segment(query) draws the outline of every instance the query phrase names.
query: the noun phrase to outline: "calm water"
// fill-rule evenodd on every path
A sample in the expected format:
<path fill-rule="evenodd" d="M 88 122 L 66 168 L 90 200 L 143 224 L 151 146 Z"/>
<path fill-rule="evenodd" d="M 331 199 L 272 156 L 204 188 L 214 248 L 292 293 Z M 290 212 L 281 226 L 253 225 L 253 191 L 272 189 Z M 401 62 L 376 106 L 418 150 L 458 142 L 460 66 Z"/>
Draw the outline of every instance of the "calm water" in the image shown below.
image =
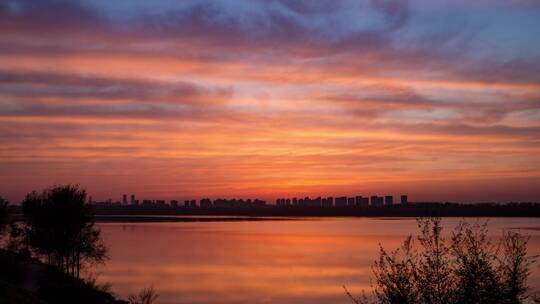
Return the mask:
<path fill-rule="evenodd" d="M 415 219 L 332 218 L 328 219 L 303 219 L 286 221 L 226 222 L 129 223 L 100 224 L 104 238 L 110 249 L 110 259 L 105 265 L 94 269 L 102 282 L 111 282 L 115 292 L 124 297 L 152 284 L 160 294 L 159 303 L 350 303 L 344 293 L 343 284 L 354 294 L 370 287 L 371 263 L 378 257 L 378 243 L 389 249 L 397 247 L 406 235 L 417 232 Z M 504 229 L 519 228 L 531 237 L 529 249 L 531 253 L 540 254 L 540 219 L 500 219 L 489 219 L 490 233 L 498 237 Z M 540 290 L 540 268 L 536 264 L 530 283 L 536 290 Z M 445 227 L 454 227 L 460 219 L 444 219 Z"/>

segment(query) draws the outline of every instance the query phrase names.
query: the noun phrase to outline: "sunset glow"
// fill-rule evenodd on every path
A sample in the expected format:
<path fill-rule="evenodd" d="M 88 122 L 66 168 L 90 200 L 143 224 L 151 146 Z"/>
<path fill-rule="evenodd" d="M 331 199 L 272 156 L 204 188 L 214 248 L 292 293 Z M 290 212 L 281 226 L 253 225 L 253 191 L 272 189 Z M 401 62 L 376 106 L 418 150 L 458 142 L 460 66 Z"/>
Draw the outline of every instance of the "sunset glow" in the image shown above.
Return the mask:
<path fill-rule="evenodd" d="M 71 1 L 0 1 L 0 195 L 18 203 L 27 192 L 54 184 L 79 183 L 96 199 L 119 199 L 123 193 L 136 194 L 139 198 L 180 199 L 215 197 L 263 198 L 271 201 L 280 196 L 408 194 L 412 201 L 540 201 L 540 2 L 532 0 L 414 1 L 296 1 L 292 0 L 136 1 L 77 0 Z"/>

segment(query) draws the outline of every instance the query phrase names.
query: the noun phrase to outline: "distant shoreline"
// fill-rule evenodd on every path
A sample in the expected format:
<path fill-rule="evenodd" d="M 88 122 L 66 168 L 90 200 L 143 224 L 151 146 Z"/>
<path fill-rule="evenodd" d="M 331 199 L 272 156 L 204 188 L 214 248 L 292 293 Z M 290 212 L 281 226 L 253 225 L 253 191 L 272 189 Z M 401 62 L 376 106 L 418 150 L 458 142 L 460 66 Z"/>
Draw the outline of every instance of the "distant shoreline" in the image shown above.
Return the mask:
<path fill-rule="evenodd" d="M 488 205 L 484 204 L 466 205 L 456 204 L 420 203 L 422 204 L 398 205 L 379 207 L 345 207 L 341 208 L 307 207 L 283 207 L 269 206 L 254 208 L 199 208 L 172 207 L 124 206 L 105 206 L 93 207 L 98 222 L 198 222 L 257 221 L 303 219 L 307 220 L 315 218 L 344 217 L 376 217 L 380 218 L 427 217 L 530 217 L 535 218 L 540 216 L 540 204 L 524 204 Z"/>
<path fill-rule="evenodd" d="M 100 223 L 134 223 L 147 222 L 151 223 L 156 222 L 222 222 L 245 221 L 279 221 L 296 220 L 300 218 L 282 217 L 250 216 L 190 216 L 146 215 L 95 215 L 95 222 Z"/>
<path fill-rule="evenodd" d="M 293 220 L 300 221 L 321 220 L 335 218 L 362 218 L 361 216 L 350 216 L 346 217 L 330 216 L 320 216 L 316 217 L 308 216 L 283 217 L 275 216 L 270 217 L 268 216 L 225 216 L 168 216 L 141 215 L 95 215 L 95 223 L 165 223 L 188 222 L 222 222 L 255 221 L 259 222 L 266 221 L 289 221 Z M 411 216 L 379 217 L 381 216 L 364 216 L 363 218 L 372 218 L 376 219 L 393 220 L 416 218 Z M 519 229 L 540 230 L 540 228 L 522 227 L 515 227 L 514 229 Z M 493 216 L 484 216 L 488 218 L 507 218 L 509 217 Z M 535 217 L 515 217 L 518 218 L 537 218 Z"/>
<path fill-rule="evenodd" d="M 159 206 L 113 205 L 95 205 L 91 206 L 97 222 L 206 222 L 288 220 L 292 218 L 299 219 L 339 217 L 382 217 L 389 218 L 412 217 L 491 217 L 496 218 L 523 217 L 536 218 L 540 217 L 540 203 L 485 204 L 426 203 L 417 203 L 405 205 L 398 204 L 380 207 L 360 207 L 356 206 L 340 207 L 300 207 L 290 206 L 280 207 L 272 205 L 266 205 L 262 207 L 212 207 L 208 208 L 198 207 L 174 207 L 169 205 Z M 16 220 L 23 217 L 21 207 L 11 205 L 11 213 Z"/>

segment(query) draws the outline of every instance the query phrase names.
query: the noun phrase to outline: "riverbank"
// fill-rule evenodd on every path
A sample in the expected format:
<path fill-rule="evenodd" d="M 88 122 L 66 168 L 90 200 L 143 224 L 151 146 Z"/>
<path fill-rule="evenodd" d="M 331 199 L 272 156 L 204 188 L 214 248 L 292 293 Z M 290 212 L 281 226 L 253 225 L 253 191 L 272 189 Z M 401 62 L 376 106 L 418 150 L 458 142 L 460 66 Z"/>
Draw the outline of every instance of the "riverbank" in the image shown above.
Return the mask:
<path fill-rule="evenodd" d="M 0 303 L 35 304 L 70 304 L 74 303 L 83 304 L 127 304 L 127 301 L 119 300 L 108 290 L 93 283 L 71 277 L 66 275 L 50 265 L 45 264 L 34 258 L 1 249 L 0 250 L 0 289 Z"/>

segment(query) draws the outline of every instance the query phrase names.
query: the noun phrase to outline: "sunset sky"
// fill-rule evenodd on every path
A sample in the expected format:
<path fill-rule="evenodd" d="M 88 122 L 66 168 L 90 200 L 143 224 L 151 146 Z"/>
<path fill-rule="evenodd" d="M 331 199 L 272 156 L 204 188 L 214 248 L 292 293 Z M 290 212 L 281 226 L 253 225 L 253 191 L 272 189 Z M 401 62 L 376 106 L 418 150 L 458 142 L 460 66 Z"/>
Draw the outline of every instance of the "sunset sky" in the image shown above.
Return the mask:
<path fill-rule="evenodd" d="M 56 184 L 79 183 L 98 201 L 133 193 L 140 199 L 178 199 L 227 197 L 262 198 L 272 201 L 279 196 L 406 194 L 414 201 L 540 201 L 540 0 L 297 1 L 293 0 L 138 1 L 20 1 L 2 0 L 0 4 L 0 195 L 16 203 L 28 192 Z"/>

